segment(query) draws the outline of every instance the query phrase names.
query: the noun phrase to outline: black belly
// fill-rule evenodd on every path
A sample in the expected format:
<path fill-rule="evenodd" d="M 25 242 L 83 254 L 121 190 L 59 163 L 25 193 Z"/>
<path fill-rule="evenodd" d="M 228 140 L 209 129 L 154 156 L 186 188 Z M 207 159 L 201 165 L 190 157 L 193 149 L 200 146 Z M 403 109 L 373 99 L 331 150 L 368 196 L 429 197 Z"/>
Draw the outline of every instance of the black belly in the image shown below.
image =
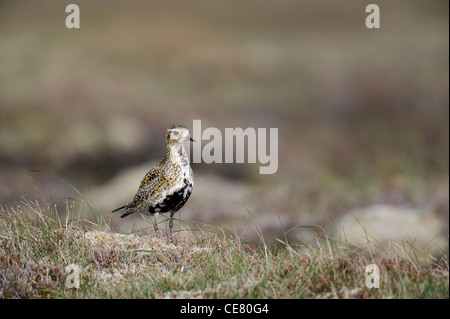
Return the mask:
<path fill-rule="evenodd" d="M 149 213 L 153 214 L 156 213 L 176 212 L 185 204 L 190 196 L 192 191 L 192 187 L 187 186 L 174 193 L 168 196 L 160 203 L 154 206 L 149 207 Z M 185 189 L 188 188 L 188 190 Z"/>

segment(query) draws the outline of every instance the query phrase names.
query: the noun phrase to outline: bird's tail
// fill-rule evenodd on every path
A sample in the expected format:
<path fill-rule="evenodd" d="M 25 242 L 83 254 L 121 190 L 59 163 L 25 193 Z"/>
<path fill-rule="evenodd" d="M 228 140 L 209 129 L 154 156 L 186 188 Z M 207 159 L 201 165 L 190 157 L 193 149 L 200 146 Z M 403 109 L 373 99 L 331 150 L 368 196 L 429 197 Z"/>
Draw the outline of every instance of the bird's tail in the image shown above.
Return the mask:
<path fill-rule="evenodd" d="M 135 213 L 136 210 L 134 209 L 131 209 L 124 211 L 120 217 L 123 218 L 131 214 Z"/>
<path fill-rule="evenodd" d="M 111 211 L 112 212 L 116 212 L 125 208 L 127 206 L 125 205 L 122 206 Z"/>
<path fill-rule="evenodd" d="M 123 218 L 127 216 L 136 212 L 136 208 L 134 207 L 130 207 L 130 205 L 126 204 L 112 211 L 112 212 L 116 212 L 120 210 L 124 210 L 120 217 Z"/>

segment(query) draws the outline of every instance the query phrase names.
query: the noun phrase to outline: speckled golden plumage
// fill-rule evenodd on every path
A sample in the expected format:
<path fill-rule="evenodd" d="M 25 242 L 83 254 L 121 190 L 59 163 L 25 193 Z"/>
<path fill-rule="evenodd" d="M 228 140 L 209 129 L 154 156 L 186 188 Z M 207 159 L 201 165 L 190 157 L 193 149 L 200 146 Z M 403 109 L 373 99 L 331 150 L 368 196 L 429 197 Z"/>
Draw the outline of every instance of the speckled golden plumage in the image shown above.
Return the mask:
<path fill-rule="evenodd" d="M 145 175 L 140 184 L 138 191 L 131 202 L 112 211 L 114 212 L 123 209 L 122 218 L 127 216 L 136 212 L 144 214 L 154 215 L 154 227 L 156 232 L 158 229 L 156 220 L 159 213 L 165 213 L 170 212 L 170 219 L 169 226 L 172 237 L 173 216 L 185 203 L 188 199 L 192 191 L 194 183 L 193 172 L 183 145 L 184 141 L 189 140 L 193 141 L 187 128 L 176 123 L 168 128 L 166 134 L 166 151 L 165 155 L 161 161 Z"/>

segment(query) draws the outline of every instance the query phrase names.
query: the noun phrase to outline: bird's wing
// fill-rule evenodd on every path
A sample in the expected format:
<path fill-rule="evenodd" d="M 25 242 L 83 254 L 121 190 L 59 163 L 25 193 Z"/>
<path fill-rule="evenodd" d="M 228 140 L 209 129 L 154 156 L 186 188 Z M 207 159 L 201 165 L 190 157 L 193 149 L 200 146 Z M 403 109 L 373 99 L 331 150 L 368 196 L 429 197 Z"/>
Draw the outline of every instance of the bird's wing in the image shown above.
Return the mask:
<path fill-rule="evenodd" d="M 158 196 L 166 191 L 167 184 L 167 180 L 162 171 L 159 167 L 155 167 L 146 174 L 142 180 L 138 191 L 136 195 L 142 198 L 151 204 L 156 200 Z"/>
<path fill-rule="evenodd" d="M 143 206 L 151 206 L 159 202 L 159 198 L 162 190 L 163 192 L 165 178 L 158 167 L 155 167 L 148 172 L 144 177 L 141 182 L 138 190 L 133 199 L 130 203 L 125 206 L 124 210 L 125 212 L 130 211 L 131 214 L 137 208 Z"/>

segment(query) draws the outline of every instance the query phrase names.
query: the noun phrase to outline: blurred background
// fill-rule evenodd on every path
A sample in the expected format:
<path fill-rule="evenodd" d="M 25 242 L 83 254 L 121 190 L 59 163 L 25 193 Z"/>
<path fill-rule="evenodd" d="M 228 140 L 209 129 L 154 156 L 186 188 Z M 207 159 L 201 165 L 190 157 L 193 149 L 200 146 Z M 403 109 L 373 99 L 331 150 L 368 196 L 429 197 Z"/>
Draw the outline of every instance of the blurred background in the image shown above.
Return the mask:
<path fill-rule="evenodd" d="M 149 226 L 139 216 L 122 219 L 108 212 L 133 198 L 143 174 L 164 155 L 164 136 L 166 128 L 173 123 L 182 123 L 192 130 L 193 119 L 201 119 L 202 127 L 231 128 L 279 128 L 278 172 L 272 175 L 259 175 L 259 164 L 193 164 L 196 182 L 191 198 L 177 216 L 190 224 L 227 225 L 248 240 L 258 240 L 254 227 L 260 229 L 268 243 L 287 236 L 290 241 L 310 242 L 316 224 L 337 238 L 351 238 L 355 242 L 365 236 L 350 234 L 351 224 L 356 222 L 381 235 L 376 240 L 406 240 L 425 248 L 435 244 L 438 254 L 447 249 L 449 205 L 449 32 L 448 1 L 376 1 L 381 10 L 381 29 L 367 29 L 365 8 L 372 1 L 269 1 L 76 1 L 80 8 L 81 29 L 67 29 L 65 25 L 67 1 L 11 1 L 0 1 L 0 203 L 5 207 L 17 207 L 24 199 L 53 202 L 64 210 L 66 199 L 82 200 L 73 189 L 48 173 L 55 174 L 79 190 L 117 232 L 130 233 Z"/>

